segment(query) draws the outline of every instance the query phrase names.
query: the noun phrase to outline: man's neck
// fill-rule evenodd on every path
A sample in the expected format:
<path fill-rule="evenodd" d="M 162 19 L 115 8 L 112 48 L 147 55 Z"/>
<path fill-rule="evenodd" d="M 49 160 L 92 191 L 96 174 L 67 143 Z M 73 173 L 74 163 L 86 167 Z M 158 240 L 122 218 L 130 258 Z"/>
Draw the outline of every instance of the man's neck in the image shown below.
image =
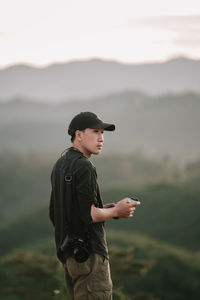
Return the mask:
<path fill-rule="evenodd" d="M 83 154 L 88 160 L 91 156 L 91 154 L 84 149 L 83 150 L 83 146 L 82 148 L 81 146 L 74 143 L 73 142 L 72 146 L 74 149 L 80 151 L 82 154 L 83 152 Z"/>

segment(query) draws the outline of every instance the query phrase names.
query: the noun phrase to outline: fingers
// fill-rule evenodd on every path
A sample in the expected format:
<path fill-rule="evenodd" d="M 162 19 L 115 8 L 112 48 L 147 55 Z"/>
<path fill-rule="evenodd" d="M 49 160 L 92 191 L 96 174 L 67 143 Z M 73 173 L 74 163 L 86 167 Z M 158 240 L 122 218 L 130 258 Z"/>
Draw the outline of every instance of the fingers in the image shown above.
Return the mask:
<path fill-rule="evenodd" d="M 135 207 L 140 205 L 142 203 L 138 201 L 134 201 L 136 202 L 130 202 L 131 206 Z"/>
<path fill-rule="evenodd" d="M 135 210 L 135 207 L 131 207 L 128 211 L 126 215 L 126 216 L 123 217 L 128 218 L 134 217 L 133 216 L 133 214 Z"/>
<path fill-rule="evenodd" d="M 136 208 L 134 207 L 132 207 L 130 214 L 131 218 L 132 217 L 134 212 Z"/>

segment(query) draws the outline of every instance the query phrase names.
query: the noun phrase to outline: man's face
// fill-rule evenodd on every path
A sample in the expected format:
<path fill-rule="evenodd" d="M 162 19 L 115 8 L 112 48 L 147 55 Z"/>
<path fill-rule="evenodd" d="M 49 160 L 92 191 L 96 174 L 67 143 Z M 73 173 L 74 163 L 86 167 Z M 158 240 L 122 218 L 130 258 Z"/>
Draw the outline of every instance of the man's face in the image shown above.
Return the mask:
<path fill-rule="evenodd" d="M 88 128 L 83 131 L 80 131 L 80 143 L 84 154 L 88 157 L 90 157 L 92 154 L 99 155 L 102 149 L 104 138 L 103 139 L 104 130 L 102 129 L 90 129 Z"/>

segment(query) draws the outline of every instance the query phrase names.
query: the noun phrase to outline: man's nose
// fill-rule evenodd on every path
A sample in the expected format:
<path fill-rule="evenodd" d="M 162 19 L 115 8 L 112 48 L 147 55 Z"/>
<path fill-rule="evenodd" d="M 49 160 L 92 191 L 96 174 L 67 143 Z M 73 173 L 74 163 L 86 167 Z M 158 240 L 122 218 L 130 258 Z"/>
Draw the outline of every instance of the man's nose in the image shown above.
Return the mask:
<path fill-rule="evenodd" d="M 99 138 L 99 142 L 103 142 L 104 140 L 103 133 L 100 133 Z"/>

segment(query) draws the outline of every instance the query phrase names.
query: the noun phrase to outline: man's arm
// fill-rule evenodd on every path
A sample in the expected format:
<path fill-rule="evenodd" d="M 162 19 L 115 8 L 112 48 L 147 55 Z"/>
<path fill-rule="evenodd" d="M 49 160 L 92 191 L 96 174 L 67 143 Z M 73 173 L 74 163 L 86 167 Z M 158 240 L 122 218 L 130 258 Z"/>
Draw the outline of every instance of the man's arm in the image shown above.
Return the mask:
<path fill-rule="evenodd" d="M 50 201 L 49 210 L 49 215 L 50 219 L 54 226 L 55 226 L 54 215 L 54 202 L 53 191 L 51 191 Z"/>
<path fill-rule="evenodd" d="M 104 203 L 103 208 L 108 208 L 115 207 L 116 204 L 114 203 L 107 203 L 109 204 L 105 204 Z"/>
<path fill-rule="evenodd" d="M 98 208 L 93 205 L 91 207 L 91 213 L 92 219 L 94 223 L 98 222 L 102 222 L 106 220 L 114 217 L 121 218 L 128 218 L 132 217 L 133 214 L 136 206 L 141 204 L 139 203 L 141 202 L 135 203 L 131 203 L 128 197 L 118 202 L 114 207 L 104 208 Z"/>

